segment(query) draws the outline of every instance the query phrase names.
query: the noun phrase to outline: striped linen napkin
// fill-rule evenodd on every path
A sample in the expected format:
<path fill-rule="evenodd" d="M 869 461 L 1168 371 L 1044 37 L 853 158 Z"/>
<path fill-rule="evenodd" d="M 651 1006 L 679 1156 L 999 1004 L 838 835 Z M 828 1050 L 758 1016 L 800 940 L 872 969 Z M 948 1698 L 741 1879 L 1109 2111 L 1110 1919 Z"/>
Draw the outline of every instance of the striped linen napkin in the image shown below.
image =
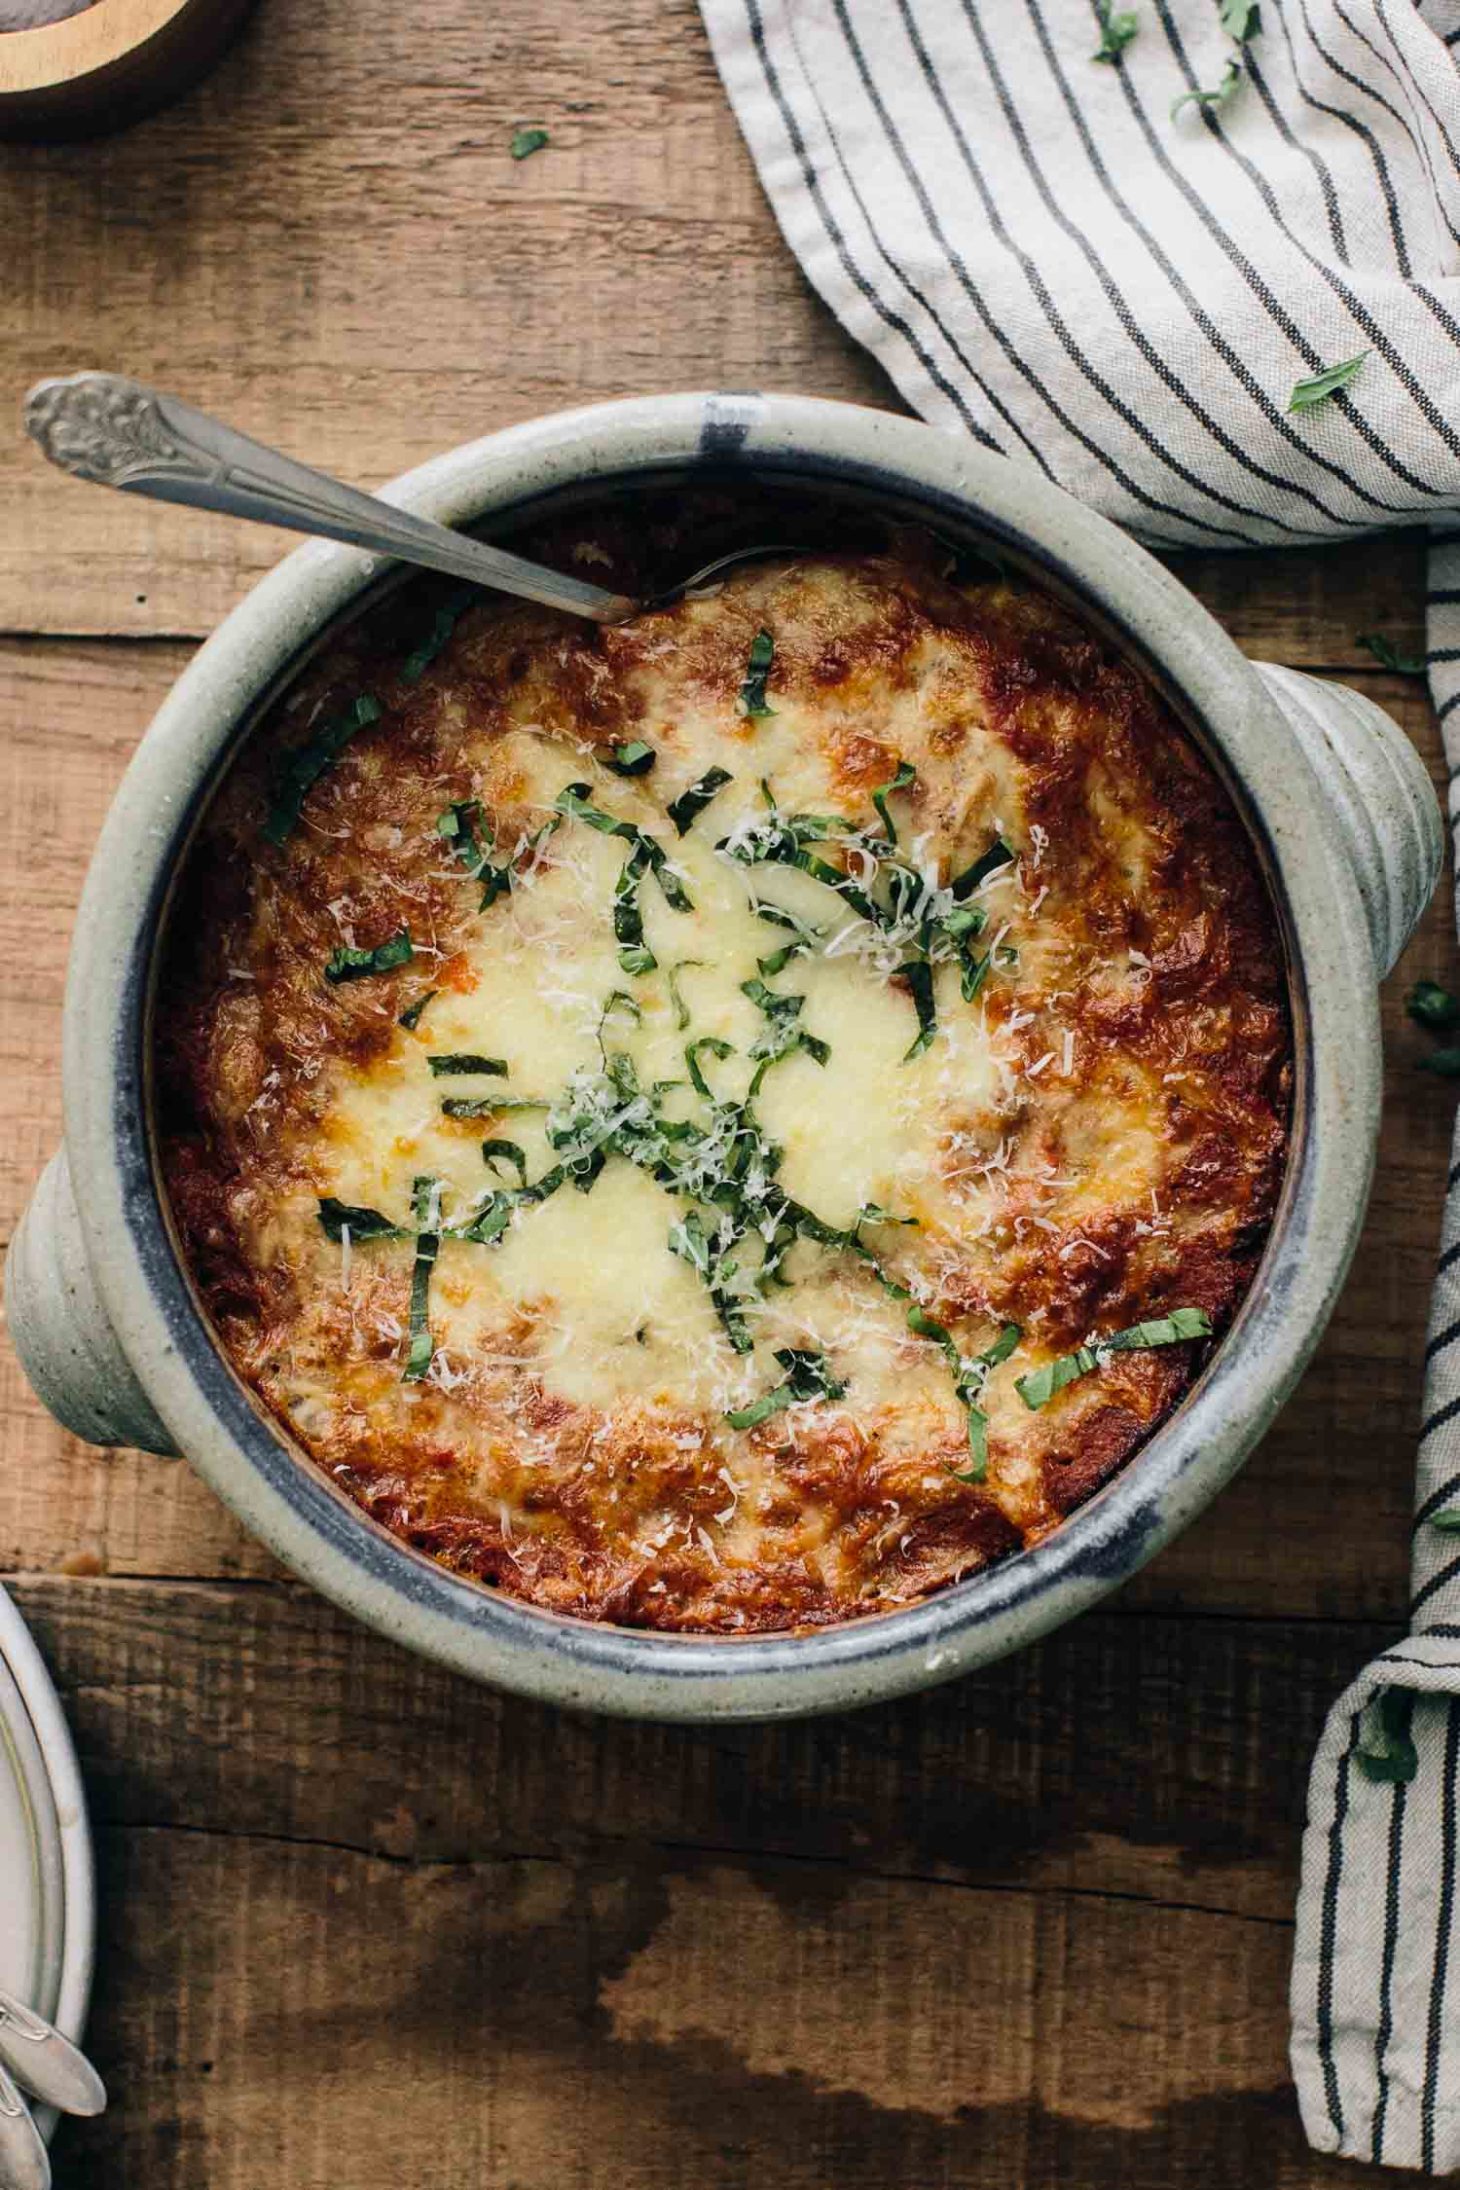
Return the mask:
<path fill-rule="evenodd" d="M 784 233 L 813 284 L 924 417 L 1030 464 L 1156 545 L 1242 545 L 1322 540 L 1406 522 L 1430 526 L 1429 666 L 1454 778 L 1460 764 L 1460 0 L 1260 0 L 1163 0 L 701 0 L 718 65 Z M 1444 2173 L 1460 2167 L 1460 1544 L 1432 1518 L 1460 1500 L 1460 1141 L 1456 1145 L 1433 1310 L 1418 1471 L 1412 1635 L 1369 1667 L 1333 1710 L 1313 1769 L 1292 1982 L 1293 2062 L 1305 2127 L 1318 2149 Z"/>

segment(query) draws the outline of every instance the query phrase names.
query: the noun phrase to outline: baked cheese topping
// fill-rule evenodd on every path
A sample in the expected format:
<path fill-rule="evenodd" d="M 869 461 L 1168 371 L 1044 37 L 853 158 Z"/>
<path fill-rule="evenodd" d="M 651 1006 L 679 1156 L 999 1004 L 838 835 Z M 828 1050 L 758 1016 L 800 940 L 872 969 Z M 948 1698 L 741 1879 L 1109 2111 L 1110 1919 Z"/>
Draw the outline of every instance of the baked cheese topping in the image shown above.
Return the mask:
<path fill-rule="evenodd" d="M 346 634 L 303 675 L 223 787 L 192 859 L 160 990 L 161 1159 L 189 1262 L 228 1357 L 300 1446 L 385 1526 L 454 1568 L 543 1605 L 596 1620 L 732 1633 L 821 1624 L 905 1603 L 1041 1537 L 1124 1462 L 1181 1395 L 1248 1285 L 1274 1205 L 1285 1147 L 1290 1051 L 1275 923 L 1236 815 L 1145 679 L 1041 593 L 984 570 L 968 581 L 939 544 L 907 535 L 889 551 L 751 564 L 699 596 L 604 632 L 528 607 L 413 588 Z"/>

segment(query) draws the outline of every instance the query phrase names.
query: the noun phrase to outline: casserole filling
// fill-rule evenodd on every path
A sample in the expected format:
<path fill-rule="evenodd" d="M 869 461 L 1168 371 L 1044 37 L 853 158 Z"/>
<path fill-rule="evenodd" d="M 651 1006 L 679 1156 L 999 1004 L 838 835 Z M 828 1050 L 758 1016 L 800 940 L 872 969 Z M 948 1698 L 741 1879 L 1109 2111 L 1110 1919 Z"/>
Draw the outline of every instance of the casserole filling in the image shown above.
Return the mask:
<path fill-rule="evenodd" d="M 1040 591 L 910 533 L 882 551 L 751 564 L 703 593 L 609 631 L 483 596 L 412 587 L 338 639 L 285 696 L 219 792 L 185 872 L 157 1000 L 160 1161 L 185 1253 L 225 1354 L 299 1444 L 384 1526 L 461 1572 L 555 1610 L 620 1623 L 730 1634 L 823 1624 L 906 1603 L 1042 1537 L 1125 1462 L 1184 1392 L 1248 1286 L 1278 1194 L 1288 1126 L 1290 1047 L 1277 926 L 1237 814 L 1146 679 Z M 605 537 L 577 549 L 626 583 Z"/>

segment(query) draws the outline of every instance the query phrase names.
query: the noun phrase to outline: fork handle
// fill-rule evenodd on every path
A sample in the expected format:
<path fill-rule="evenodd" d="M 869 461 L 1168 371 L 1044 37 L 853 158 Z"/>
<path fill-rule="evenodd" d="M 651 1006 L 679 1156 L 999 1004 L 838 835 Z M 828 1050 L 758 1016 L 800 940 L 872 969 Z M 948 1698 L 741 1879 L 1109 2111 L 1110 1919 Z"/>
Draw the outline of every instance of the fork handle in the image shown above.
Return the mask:
<path fill-rule="evenodd" d="M 173 396 L 153 391 L 121 375 L 86 372 L 38 383 L 25 399 L 25 428 L 51 462 L 75 477 L 155 499 L 199 507 L 325 537 L 425 566 L 600 622 L 620 622 L 638 606 L 632 599 L 547 568 L 394 507 L 262 445 Z"/>

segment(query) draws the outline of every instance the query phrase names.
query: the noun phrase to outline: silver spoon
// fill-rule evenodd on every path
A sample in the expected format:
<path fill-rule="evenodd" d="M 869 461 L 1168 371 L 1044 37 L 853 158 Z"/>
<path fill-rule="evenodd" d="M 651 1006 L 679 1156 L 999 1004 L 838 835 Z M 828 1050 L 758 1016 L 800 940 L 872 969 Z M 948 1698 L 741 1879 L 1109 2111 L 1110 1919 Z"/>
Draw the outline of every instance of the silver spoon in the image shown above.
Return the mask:
<path fill-rule="evenodd" d="M 70 2115 L 89 2116 L 102 2112 L 106 2104 L 105 2086 L 93 2065 L 53 2025 L 0 1988 L 0 2064 L 38 2099 Z"/>
<path fill-rule="evenodd" d="M 749 547 L 721 556 L 671 589 L 644 601 L 603 589 L 405 512 L 270 449 L 177 399 L 118 375 L 87 372 L 37 383 L 25 400 L 25 428 L 51 462 L 73 476 L 155 499 L 196 506 L 329 538 L 431 568 L 605 624 L 620 623 L 645 608 L 661 606 L 744 561 L 799 552 L 792 547 Z"/>
<path fill-rule="evenodd" d="M 52 2177 L 47 2149 L 18 2088 L 5 2071 L 0 2067 L 0 2190 L 51 2190 Z"/>

